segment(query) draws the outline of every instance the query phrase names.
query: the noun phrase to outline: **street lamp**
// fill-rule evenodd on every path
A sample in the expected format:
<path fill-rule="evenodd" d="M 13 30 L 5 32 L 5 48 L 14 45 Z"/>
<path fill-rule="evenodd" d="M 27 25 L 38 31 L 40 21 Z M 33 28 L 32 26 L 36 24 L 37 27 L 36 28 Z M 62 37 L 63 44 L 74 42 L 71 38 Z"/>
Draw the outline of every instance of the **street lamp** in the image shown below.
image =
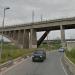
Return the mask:
<path fill-rule="evenodd" d="M 43 19 L 43 17 L 42 13 L 41 15 L 40 19 L 41 17 L 41 23 Z"/>
<path fill-rule="evenodd" d="M 34 15 L 35 17 L 34 13 L 34 9 L 32 12 L 32 23 L 34 23 Z"/>
<path fill-rule="evenodd" d="M 2 33 L 1 44 L 1 48 L 0 55 L 0 59 L 1 61 L 1 56 L 3 48 L 3 33 L 4 27 L 5 15 L 5 11 L 11 8 L 7 7 L 5 7 L 3 13 L 4 11 L 3 17 L 2 28 Z"/>

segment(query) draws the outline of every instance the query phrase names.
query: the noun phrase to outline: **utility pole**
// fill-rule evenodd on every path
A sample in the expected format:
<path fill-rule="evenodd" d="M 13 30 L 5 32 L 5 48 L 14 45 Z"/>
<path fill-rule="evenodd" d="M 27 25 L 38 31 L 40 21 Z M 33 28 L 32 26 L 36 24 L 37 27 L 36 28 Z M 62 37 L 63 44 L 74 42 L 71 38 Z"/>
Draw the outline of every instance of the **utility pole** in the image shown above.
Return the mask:
<path fill-rule="evenodd" d="M 43 19 L 43 17 L 42 13 L 41 15 L 40 19 L 41 17 L 41 23 Z"/>
<path fill-rule="evenodd" d="M 34 9 L 32 12 L 32 23 L 34 23 L 34 15 L 35 17 L 34 13 Z"/>
<path fill-rule="evenodd" d="M 0 61 L 1 59 L 1 57 L 3 49 L 3 32 L 4 28 L 5 16 L 5 11 L 11 8 L 7 7 L 5 8 L 4 9 L 3 14 L 4 12 L 3 17 L 2 28 L 2 33 L 1 44 L 0 56 Z"/>

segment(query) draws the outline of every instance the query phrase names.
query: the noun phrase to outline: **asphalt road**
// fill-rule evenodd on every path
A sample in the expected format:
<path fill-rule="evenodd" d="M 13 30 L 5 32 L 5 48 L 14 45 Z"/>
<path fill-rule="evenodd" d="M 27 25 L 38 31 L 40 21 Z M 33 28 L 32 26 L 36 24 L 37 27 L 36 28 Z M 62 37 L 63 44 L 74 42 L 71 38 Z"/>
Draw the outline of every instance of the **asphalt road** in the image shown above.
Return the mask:
<path fill-rule="evenodd" d="M 26 59 L 20 64 L 13 68 L 2 74 L 3 75 L 67 75 L 65 72 L 65 71 L 62 64 L 61 59 L 63 57 L 63 53 L 55 52 L 51 52 L 53 53 L 47 53 L 47 59 L 43 62 L 32 62 L 31 57 L 30 57 Z"/>

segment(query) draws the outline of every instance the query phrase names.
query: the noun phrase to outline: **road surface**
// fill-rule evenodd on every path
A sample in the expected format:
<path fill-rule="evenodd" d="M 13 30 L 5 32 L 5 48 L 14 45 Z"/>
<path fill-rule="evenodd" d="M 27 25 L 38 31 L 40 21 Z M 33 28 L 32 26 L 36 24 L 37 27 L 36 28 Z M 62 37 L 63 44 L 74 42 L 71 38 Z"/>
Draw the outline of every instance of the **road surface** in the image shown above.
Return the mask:
<path fill-rule="evenodd" d="M 64 70 L 61 60 L 62 56 L 63 58 L 63 53 L 56 52 L 52 52 L 47 54 L 47 59 L 43 62 L 32 62 L 31 57 L 30 57 L 26 59 L 20 64 L 16 66 L 4 73 L 1 75 L 67 75 L 65 69 Z"/>

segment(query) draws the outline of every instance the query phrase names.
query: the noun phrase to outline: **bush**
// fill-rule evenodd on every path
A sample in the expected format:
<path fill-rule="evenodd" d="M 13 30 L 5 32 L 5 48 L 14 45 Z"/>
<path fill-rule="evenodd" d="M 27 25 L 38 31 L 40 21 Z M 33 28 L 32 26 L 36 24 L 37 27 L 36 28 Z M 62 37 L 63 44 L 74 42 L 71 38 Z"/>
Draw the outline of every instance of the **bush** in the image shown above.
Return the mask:
<path fill-rule="evenodd" d="M 59 44 L 55 43 L 54 45 L 54 43 L 52 44 L 47 45 L 49 44 L 41 44 L 39 47 L 39 48 L 43 48 L 51 50 L 55 49 L 59 49 L 61 46 L 61 44 Z"/>

